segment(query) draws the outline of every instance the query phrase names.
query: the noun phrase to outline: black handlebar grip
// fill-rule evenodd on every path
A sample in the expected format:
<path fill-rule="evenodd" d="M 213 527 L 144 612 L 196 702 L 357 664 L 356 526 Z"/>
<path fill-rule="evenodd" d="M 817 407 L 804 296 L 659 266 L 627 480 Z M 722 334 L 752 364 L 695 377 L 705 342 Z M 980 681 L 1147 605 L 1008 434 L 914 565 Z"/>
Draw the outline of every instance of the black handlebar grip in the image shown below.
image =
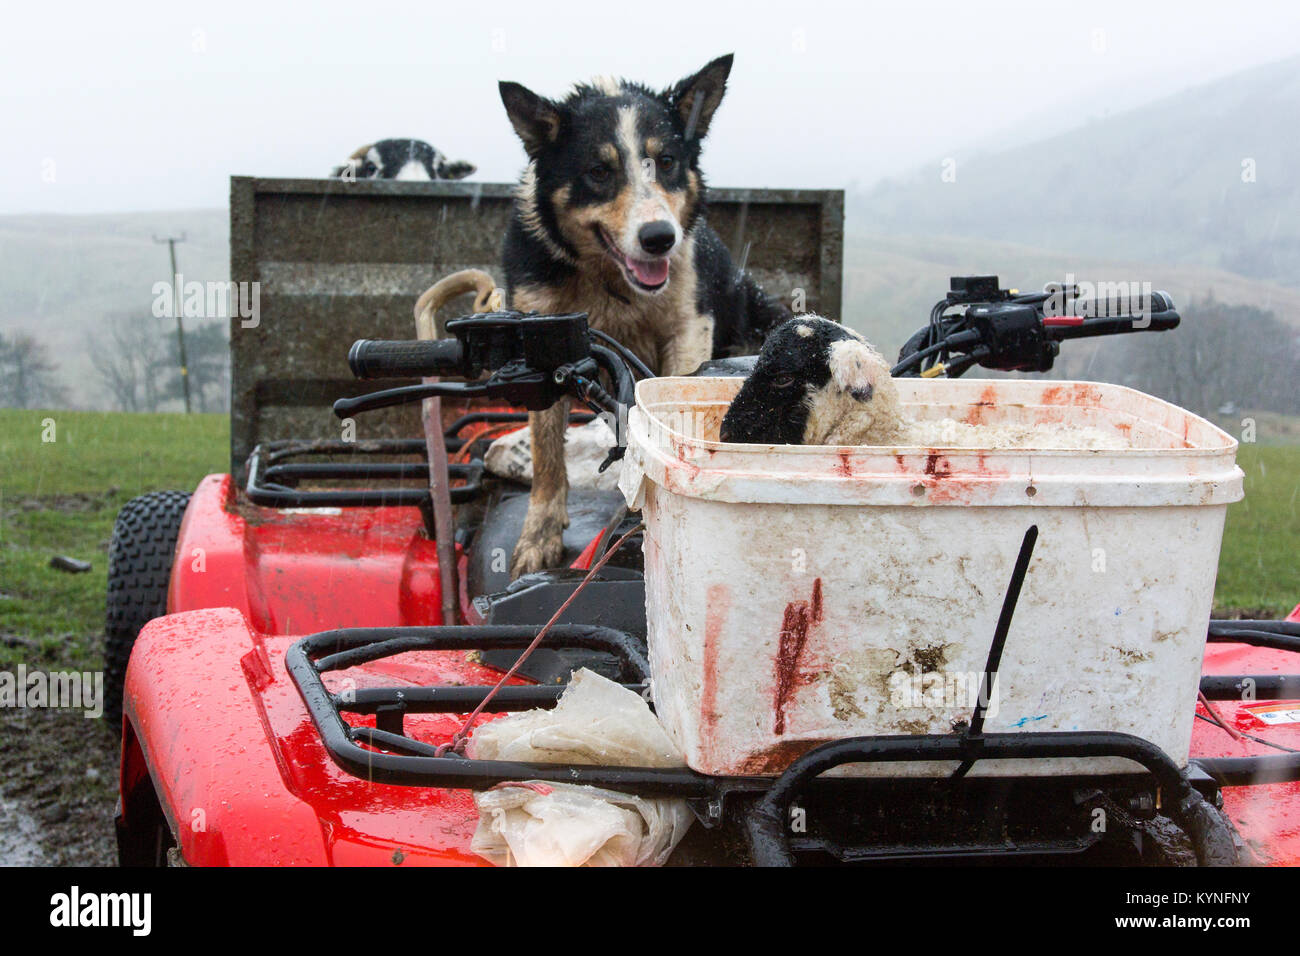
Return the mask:
<path fill-rule="evenodd" d="M 349 367 L 357 379 L 428 377 L 460 373 L 463 355 L 461 344 L 458 339 L 426 340 L 362 340 L 354 341 L 348 356 Z"/>

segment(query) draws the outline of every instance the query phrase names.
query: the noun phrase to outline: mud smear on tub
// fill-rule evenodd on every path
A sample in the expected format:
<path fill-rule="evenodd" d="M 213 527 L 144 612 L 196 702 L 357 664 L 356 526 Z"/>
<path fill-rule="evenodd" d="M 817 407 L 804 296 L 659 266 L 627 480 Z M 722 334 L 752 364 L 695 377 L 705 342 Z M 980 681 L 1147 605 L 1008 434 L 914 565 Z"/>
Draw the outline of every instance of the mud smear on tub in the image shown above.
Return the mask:
<path fill-rule="evenodd" d="M 921 673 L 942 670 L 947 663 L 946 652 L 949 644 L 936 644 L 921 648 L 913 649 L 912 660 L 914 664 L 914 673 L 917 668 Z"/>
<path fill-rule="evenodd" d="M 842 672 L 834 670 L 827 674 L 828 693 L 833 715 L 837 720 L 846 721 L 855 718 L 865 718 L 866 714 L 859 706 L 857 700 L 858 687 Z"/>

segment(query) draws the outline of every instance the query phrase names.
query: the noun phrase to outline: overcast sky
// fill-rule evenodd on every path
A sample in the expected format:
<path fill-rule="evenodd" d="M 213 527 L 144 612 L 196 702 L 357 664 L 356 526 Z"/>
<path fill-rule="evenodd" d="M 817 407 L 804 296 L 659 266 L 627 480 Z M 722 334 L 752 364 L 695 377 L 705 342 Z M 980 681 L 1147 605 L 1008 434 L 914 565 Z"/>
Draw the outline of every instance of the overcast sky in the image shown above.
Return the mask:
<path fill-rule="evenodd" d="M 544 94 L 559 95 L 576 79 L 612 72 L 662 87 L 725 51 L 737 54 L 729 91 L 711 130 L 704 167 L 715 186 L 828 186 L 863 184 L 1007 135 L 1018 142 L 1239 70 L 1300 52 L 1300 3 L 1194 2 L 848 3 L 566 2 L 260 3 L 37 3 L 7 4 L 0 25 L 0 117 L 7 173 L 0 181 L 0 212 L 92 212 L 225 206 L 230 175 L 321 176 L 359 144 L 387 136 L 414 136 L 479 166 L 478 180 L 507 181 L 517 177 L 523 155 L 500 106 L 495 81 L 512 78 Z"/>

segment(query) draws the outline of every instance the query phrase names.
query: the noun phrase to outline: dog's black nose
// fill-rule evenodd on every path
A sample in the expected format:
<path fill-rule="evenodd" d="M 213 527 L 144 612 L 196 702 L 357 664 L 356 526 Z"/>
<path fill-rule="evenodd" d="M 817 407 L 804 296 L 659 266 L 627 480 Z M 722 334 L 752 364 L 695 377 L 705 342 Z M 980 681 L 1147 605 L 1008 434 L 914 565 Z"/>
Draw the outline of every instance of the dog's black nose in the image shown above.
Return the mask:
<path fill-rule="evenodd" d="M 657 256 L 664 255 L 669 252 L 675 243 L 676 232 L 671 222 L 660 220 L 641 225 L 638 234 L 638 239 L 641 246 L 648 254 Z"/>
<path fill-rule="evenodd" d="M 851 389 L 850 393 L 853 398 L 859 401 L 870 401 L 873 395 L 873 386 L 868 385 Z"/>

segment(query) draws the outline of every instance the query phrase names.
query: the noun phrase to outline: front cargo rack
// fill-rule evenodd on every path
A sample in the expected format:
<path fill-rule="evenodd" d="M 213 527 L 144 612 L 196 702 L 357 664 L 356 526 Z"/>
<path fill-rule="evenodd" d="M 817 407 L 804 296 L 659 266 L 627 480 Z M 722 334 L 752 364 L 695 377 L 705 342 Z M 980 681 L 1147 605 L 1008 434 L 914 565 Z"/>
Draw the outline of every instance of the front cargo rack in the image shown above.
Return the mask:
<path fill-rule="evenodd" d="M 1261 757 L 1194 759 L 1184 771 L 1154 744 L 1135 736 L 1111 732 L 987 733 L 969 728 L 951 734 L 855 737 L 820 745 L 799 756 L 780 777 L 708 776 L 689 769 L 536 763 L 469 759 L 405 735 L 404 715 L 431 713 L 467 714 L 486 698 L 490 686 L 364 687 L 336 695 L 325 686 L 322 675 L 412 651 L 522 650 L 537 636 L 536 626 L 343 628 L 300 638 L 286 652 L 287 669 L 331 758 L 346 772 L 375 783 L 484 791 L 504 782 L 528 780 L 582 784 L 639 795 L 686 798 L 705 827 L 734 826 L 742 833 L 752 863 L 789 866 L 797 853 L 815 851 L 849 862 L 946 857 L 981 858 L 1080 852 L 1096 842 L 1085 833 L 1064 840 L 1015 843 L 1003 835 L 983 843 L 939 848 L 917 844 L 857 845 L 789 833 L 787 823 L 796 797 L 843 809 L 873 792 L 909 784 L 885 778 L 820 776 L 842 764 L 874 762 L 953 761 L 961 765 L 951 779 L 914 784 L 987 791 L 1006 782 L 960 775 L 979 760 L 1113 756 L 1133 760 L 1148 772 L 1117 777 L 1031 778 L 1038 786 L 1073 787 L 1093 793 L 1132 792 L 1136 781 L 1159 796 L 1166 813 L 1187 833 L 1201 864 L 1237 862 L 1232 830 L 1214 807 L 1220 787 L 1300 779 L 1300 753 Z M 640 641 L 623 632 L 595 626 L 559 625 L 549 632 L 540 647 L 606 652 L 618 661 L 617 680 L 638 693 L 645 689 L 649 671 Z M 1300 650 L 1300 625 L 1266 621 L 1213 621 L 1209 639 Z M 1202 678 L 1207 696 L 1225 699 L 1245 680 L 1254 680 L 1257 699 L 1277 699 L 1300 686 L 1300 674 Z M 493 700 L 491 713 L 554 707 L 563 685 L 504 686 Z M 344 714 L 374 715 L 376 726 L 357 726 L 344 719 Z"/>

